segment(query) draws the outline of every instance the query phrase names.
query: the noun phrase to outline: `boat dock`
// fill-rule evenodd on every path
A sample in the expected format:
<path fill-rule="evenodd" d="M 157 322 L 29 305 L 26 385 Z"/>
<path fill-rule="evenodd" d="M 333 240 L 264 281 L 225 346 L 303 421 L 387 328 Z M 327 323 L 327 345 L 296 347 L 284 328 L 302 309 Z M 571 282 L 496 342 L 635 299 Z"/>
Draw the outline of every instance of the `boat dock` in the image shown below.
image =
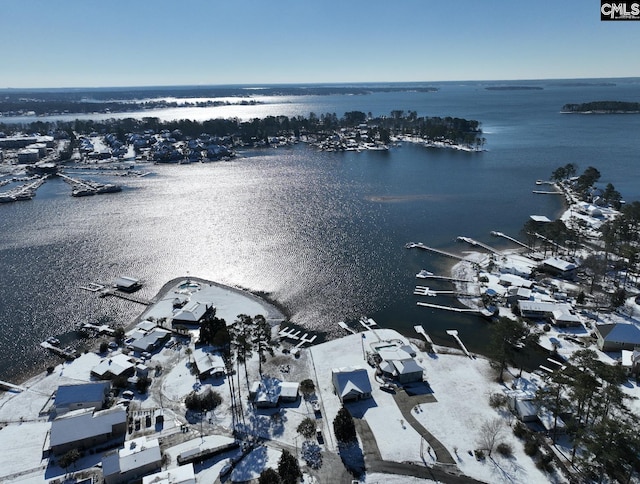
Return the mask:
<path fill-rule="evenodd" d="M 527 245 L 501 232 L 497 231 L 491 231 L 490 233 L 492 236 L 505 238 L 506 239 L 528 250 L 533 251 L 534 249 Z"/>
<path fill-rule="evenodd" d="M 457 241 L 461 242 L 465 242 L 475 247 L 480 247 L 486 250 L 495 254 L 501 254 L 499 253 L 501 252 L 496 249 L 485 244 L 475 240 L 469 237 L 462 236 L 458 236 Z"/>
<path fill-rule="evenodd" d="M 471 283 L 476 282 L 472 280 L 459 279 L 445 276 L 438 276 L 424 270 L 416 274 L 416 278 L 427 279 L 443 280 L 452 282 L 456 282 Z"/>
<path fill-rule="evenodd" d="M 414 243 L 412 242 L 405 245 L 406 249 L 416 248 L 428 251 L 437 254 L 452 258 L 458 260 L 463 261 L 467 260 L 465 258 L 455 254 L 445 251 L 427 246 L 422 243 Z"/>
<path fill-rule="evenodd" d="M 107 287 L 105 285 L 97 283 L 90 283 L 89 285 L 85 286 L 80 286 L 80 290 L 81 289 L 92 292 L 98 292 L 103 290 Z"/>
<path fill-rule="evenodd" d="M 419 334 L 423 336 L 427 342 L 431 345 L 432 349 L 432 350 L 435 354 L 437 352 L 435 348 L 434 344 L 430 336 L 429 336 L 421 325 L 414 325 L 414 330 Z"/>
<path fill-rule="evenodd" d="M 126 300 L 147 306 L 153 304 L 149 300 L 136 296 L 132 294 L 123 292 L 113 288 L 111 289 L 105 289 L 100 293 L 100 297 L 113 296 Z"/>
<path fill-rule="evenodd" d="M 67 360 L 74 360 L 77 356 L 77 352 L 69 347 L 63 349 L 53 345 L 46 341 L 41 343 L 40 342 L 40 346 L 63 358 Z"/>
<path fill-rule="evenodd" d="M 297 330 L 293 328 L 285 327 L 278 333 L 281 338 L 285 338 L 293 340 L 298 342 L 294 348 L 299 348 L 303 345 L 308 343 L 309 344 L 313 343 L 317 337 L 317 335 L 310 335 L 307 333 L 301 334 L 304 332 L 301 330 Z"/>
<path fill-rule="evenodd" d="M 337 323 L 339 327 L 340 327 L 346 331 L 350 332 L 352 334 L 357 334 L 357 332 L 351 328 L 343 321 L 340 321 Z"/>
<path fill-rule="evenodd" d="M 115 336 L 115 330 L 107 325 L 100 325 L 100 326 L 89 323 L 85 323 L 81 325 L 81 329 L 92 331 L 98 334 L 105 334 L 111 336 Z"/>
<path fill-rule="evenodd" d="M 462 293 L 452 290 L 433 290 L 428 287 L 422 286 L 416 286 L 413 293 L 415 295 L 429 296 L 434 297 L 440 295 L 448 295 L 460 297 L 476 297 L 477 295 L 472 294 Z"/>
<path fill-rule="evenodd" d="M 546 191 L 538 190 L 534 190 L 531 192 L 535 194 L 554 195 L 564 195 L 562 192 L 558 191 Z"/>
<path fill-rule="evenodd" d="M 26 391 L 28 390 L 24 387 L 17 385 L 4 381 L 0 381 L 0 388 L 3 389 L 11 391 L 18 391 L 23 392 L 21 391 Z"/>
<path fill-rule="evenodd" d="M 380 327 L 378 325 L 372 318 L 367 318 L 363 316 L 363 317 L 360 318 L 359 323 L 367 330 L 372 330 Z"/>
<path fill-rule="evenodd" d="M 465 313 L 480 314 L 480 311 L 476 309 L 466 308 L 459 308 L 439 305 L 421 302 L 415 303 L 420 306 L 436 309 L 446 310 L 454 312 Z"/>
<path fill-rule="evenodd" d="M 462 342 L 458 335 L 458 331 L 456 330 L 447 330 L 446 333 L 452 336 L 456 341 L 466 355 L 470 358 L 472 357 L 470 353 Z"/>

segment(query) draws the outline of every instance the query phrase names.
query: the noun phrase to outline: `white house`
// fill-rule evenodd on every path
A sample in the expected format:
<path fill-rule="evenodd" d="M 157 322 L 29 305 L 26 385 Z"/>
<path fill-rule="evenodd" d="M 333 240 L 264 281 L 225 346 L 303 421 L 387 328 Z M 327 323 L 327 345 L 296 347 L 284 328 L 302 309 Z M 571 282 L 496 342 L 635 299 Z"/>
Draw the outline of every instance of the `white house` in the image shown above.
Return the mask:
<path fill-rule="evenodd" d="M 342 402 L 356 401 L 362 399 L 371 397 L 372 388 L 366 368 L 360 367 L 345 367 L 332 370 L 332 380 L 336 393 Z"/>
<path fill-rule="evenodd" d="M 103 476 L 105 484 L 115 484 L 128 483 L 147 475 L 151 473 L 155 473 L 161 469 L 161 453 L 158 439 L 147 440 L 145 436 L 125 442 L 123 448 L 105 454 L 102 460 Z"/>

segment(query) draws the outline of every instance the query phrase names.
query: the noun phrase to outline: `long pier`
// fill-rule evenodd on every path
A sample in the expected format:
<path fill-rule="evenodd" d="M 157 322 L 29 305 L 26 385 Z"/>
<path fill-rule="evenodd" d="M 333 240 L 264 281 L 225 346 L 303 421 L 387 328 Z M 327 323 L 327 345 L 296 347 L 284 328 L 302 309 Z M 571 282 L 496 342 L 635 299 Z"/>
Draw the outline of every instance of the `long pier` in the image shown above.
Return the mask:
<path fill-rule="evenodd" d="M 421 271 L 420 273 L 416 274 L 416 278 L 425 279 L 445 280 L 446 281 L 455 282 L 472 283 L 476 281 L 443 276 L 434 275 L 430 273 L 426 273 L 426 271 Z"/>
<path fill-rule="evenodd" d="M 450 335 L 454 338 L 461 348 L 467 357 L 471 358 L 471 355 L 461 340 L 458 335 L 458 331 L 456 330 L 447 330 L 446 333 Z"/>
<path fill-rule="evenodd" d="M 534 249 L 527 245 L 521 242 L 516 239 L 509 236 L 501 232 L 497 231 L 491 231 L 490 233 L 492 236 L 505 238 L 506 239 L 528 250 L 533 251 Z"/>
<path fill-rule="evenodd" d="M 477 297 L 473 294 L 462 293 L 458 291 L 450 290 L 433 290 L 428 287 L 422 286 L 416 286 L 413 293 L 415 295 L 429 296 L 434 297 L 440 295 L 450 295 L 460 297 Z"/>
<path fill-rule="evenodd" d="M 475 240 L 469 237 L 461 236 L 457 236 L 457 240 L 461 242 L 465 242 L 475 247 L 480 247 L 486 250 L 495 254 L 500 254 L 500 251 L 481 242 Z"/>
<path fill-rule="evenodd" d="M 417 248 L 448 257 L 458 260 L 463 261 L 467 260 L 465 258 L 455 254 L 428 246 L 422 243 L 414 243 L 412 242 L 405 245 L 405 248 L 409 249 L 413 248 Z"/>
<path fill-rule="evenodd" d="M 479 310 L 468 308 L 458 308 L 427 303 L 421 302 L 416 303 L 418 306 L 429 307 L 427 308 L 446 310 L 454 312 L 464 313 L 481 314 Z"/>
<path fill-rule="evenodd" d="M 122 292 L 116 289 L 104 289 L 100 294 L 101 297 L 112 296 L 119 297 L 119 298 L 133 302 L 147 306 L 151 305 L 151 301 L 143 298 L 138 297 L 132 294 Z"/>

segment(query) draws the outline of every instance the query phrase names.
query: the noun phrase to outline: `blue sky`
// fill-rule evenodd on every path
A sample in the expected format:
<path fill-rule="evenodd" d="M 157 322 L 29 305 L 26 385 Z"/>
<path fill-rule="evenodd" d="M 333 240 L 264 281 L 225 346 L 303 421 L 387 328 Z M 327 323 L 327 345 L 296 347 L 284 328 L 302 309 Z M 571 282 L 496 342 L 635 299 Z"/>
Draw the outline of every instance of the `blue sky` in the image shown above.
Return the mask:
<path fill-rule="evenodd" d="M 164 85 L 377 82 L 612 77 L 640 77 L 637 48 L 640 43 L 640 22 L 600 22 L 600 2 L 592 0 L 532 0 L 528 2 L 508 0 L 392 0 L 322 0 L 318 1 L 260 0 L 148 0 L 2 0 L 0 7 L 0 40 L 3 46 L 0 62 L 0 88 Z"/>

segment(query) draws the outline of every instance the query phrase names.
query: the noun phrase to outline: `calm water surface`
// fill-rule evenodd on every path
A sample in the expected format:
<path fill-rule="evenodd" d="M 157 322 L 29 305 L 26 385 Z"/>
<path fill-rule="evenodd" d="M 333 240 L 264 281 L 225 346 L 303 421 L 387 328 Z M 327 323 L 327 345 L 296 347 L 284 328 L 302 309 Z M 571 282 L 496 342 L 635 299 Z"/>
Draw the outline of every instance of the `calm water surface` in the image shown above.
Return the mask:
<path fill-rule="evenodd" d="M 274 114 L 343 113 L 354 109 L 381 115 L 394 109 L 415 110 L 421 115 L 451 115 L 481 120 L 489 151 L 481 153 L 429 150 L 406 143 L 388 152 L 322 153 L 300 144 L 289 148 L 244 151 L 241 157 L 230 162 L 173 166 L 154 165 L 150 177 L 116 179 L 126 187 L 122 193 L 77 199 L 70 197 L 69 186 L 57 179 L 44 184 L 33 201 L 0 205 L 0 378 L 9 379 L 51 361 L 37 343 L 55 334 L 71 342 L 76 323 L 101 320 L 128 324 L 144 307 L 112 298 L 98 298 L 78 287 L 91 282 L 109 282 L 122 273 L 143 279 L 142 296 L 153 297 L 167 280 L 188 274 L 271 294 L 291 311 L 293 321 L 308 328 L 337 335 L 336 321 L 368 315 L 384 325 L 411 335 L 413 325 L 422 324 L 437 342 L 452 344 L 444 330 L 458 328 L 463 341 L 475 352 L 487 348 L 486 323 L 476 317 L 437 312 L 415 306 L 415 275 L 421 268 L 446 273 L 451 262 L 424 252 L 407 250 L 402 246 L 411 240 L 460 251 L 468 249 L 454 242 L 457 235 L 466 235 L 499 247 L 507 247 L 488 234 L 494 229 L 516 236 L 530 214 L 558 215 L 562 209 L 559 197 L 532 195 L 535 179 L 547 178 L 558 165 L 574 161 L 581 171 L 591 164 L 601 170 L 603 183 L 612 182 L 627 200 L 640 200 L 640 170 L 636 167 L 640 146 L 640 115 L 583 116 L 558 114 L 563 103 L 608 99 L 640 101 L 640 85 L 627 81 L 612 87 L 559 87 L 547 84 L 542 91 L 488 91 L 478 84 L 443 84 L 437 93 L 378 93 L 366 96 L 331 96 L 272 99 L 268 105 L 207 108 L 206 117 L 229 116 L 235 108 L 246 118 Z M 164 119 L 189 116 L 195 108 L 160 113 Z M 447 305 L 448 298 L 429 299 Z"/>

